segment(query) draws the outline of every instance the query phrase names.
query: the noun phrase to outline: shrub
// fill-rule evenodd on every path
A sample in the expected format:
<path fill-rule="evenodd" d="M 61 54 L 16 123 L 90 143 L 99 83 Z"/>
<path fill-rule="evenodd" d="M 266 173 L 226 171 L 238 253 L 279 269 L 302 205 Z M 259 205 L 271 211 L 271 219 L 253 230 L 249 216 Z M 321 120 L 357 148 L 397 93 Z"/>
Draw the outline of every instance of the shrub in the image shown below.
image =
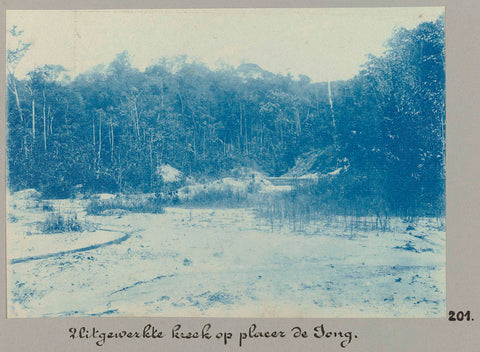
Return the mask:
<path fill-rule="evenodd" d="M 46 212 L 50 212 L 54 211 L 54 208 L 52 204 L 48 202 L 42 202 L 38 205 L 42 208 L 42 210 Z"/>
<path fill-rule="evenodd" d="M 107 210 L 122 210 L 139 213 L 151 213 L 156 214 L 164 212 L 162 196 L 158 195 L 144 197 L 134 196 L 126 197 L 122 196 L 118 196 L 112 199 L 107 199 L 103 200 L 97 199 L 92 199 L 87 206 L 86 209 L 87 214 L 92 215 L 105 215 Z"/>
<path fill-rule="evenodd" d="M 58 213 L 50 213 L 47 218 L 44 222 L 40 223 L 40 230 L 44 233 L 53 233 L 72 232 L 76 232 L 83 231 L 84 226 L 77 218 L 76 214 L 72 217 L 65 217 Z"/>
<path fill-rule="evenodd" d="M 7 217 L 7 221 L 11 223 L 15 223 L 18 222 L 18 218 L 13 214 L 12 213 L 8 213 Z"/>
<path fill-rule="evenodd" d="M 187 199 L 183 200 L 183 204 L 190 206 L 199 206 L 197 207 L 206 206 L 237 207 L 242 206 L 248 206 L 248 193 L 245 191 L 236 191 L 229 187 L 225 187 L 224 189 L 203 189 L 198 191 L 193 194 L 188 195 Z"/>

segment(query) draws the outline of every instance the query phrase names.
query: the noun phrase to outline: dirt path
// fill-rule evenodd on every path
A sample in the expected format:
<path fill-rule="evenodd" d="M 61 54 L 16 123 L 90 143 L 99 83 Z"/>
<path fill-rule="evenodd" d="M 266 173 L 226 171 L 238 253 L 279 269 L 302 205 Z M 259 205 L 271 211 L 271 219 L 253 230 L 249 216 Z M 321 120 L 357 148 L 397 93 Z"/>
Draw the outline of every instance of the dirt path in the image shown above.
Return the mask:
<path fill-rule="evenodd" d="M 76 253 L 83 252 L 116 244 L 120 244 L 132 236 L 128 233 L 116 239 L 107 242 L 99 243 L 84 247 L 68 250 L 57 252 L 40 255 L 35 256 L 23 257 L 10 260 L 10 264 L 15 264 L 27 262 L 37 260 L 55 257 L 59 257 L 68 254 L 72 254 Z"/>

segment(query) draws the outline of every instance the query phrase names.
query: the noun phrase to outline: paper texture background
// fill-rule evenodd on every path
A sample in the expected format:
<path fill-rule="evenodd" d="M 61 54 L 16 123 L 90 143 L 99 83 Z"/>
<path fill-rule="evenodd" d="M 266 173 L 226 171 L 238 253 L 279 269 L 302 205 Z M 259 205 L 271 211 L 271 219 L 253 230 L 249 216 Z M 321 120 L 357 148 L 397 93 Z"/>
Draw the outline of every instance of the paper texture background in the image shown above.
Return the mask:
<path fill-rule="evenodd" d="M 480 48 L 477 44 L 479 31 L 476 21 L 480 9 L 475 1 L 390 1 L 389 6 L 446 6 L 447 88 L 447 310 L 470 310 L 474 319 L 480 312 L 479 288 L 480 267 L 478 258 L 479 240 L 477 230 L 479 224 L 478 179 L 480 168 L 477 162 L 479 146 L 478 137 L 480 131 L 476 115 L 479 103 L 474 98 L 478 92 L 478 60 Z M 447 351 L 451 350 L 468 351 L 475 349 L 475 339 L 478 328 L 478 322 L 449 322 L 445 319 L 276 319 L 142 318 L 10 319 L 6 320 L 5 273 L 3 269 L 0 288 L 2 303 L 0 326 L 0 345 L 12 351 L 53 350 L 86 351 L 98 348 L 90 341 L 72 341 L 68 339 L 68 327 L 93 326 L 107 330 L 138 330 L 149 322 L 168 331 L 176 322 L 196 330 L 208 321 L 223 330 L 244 331 L 252 322 L 267 329 L 289 329 L 296 325 L 311 327 L 323 323 L 339 329 L 355 330 L 361 338 L 347 347 L 353 351 L 390 350 L 395 351 Z M 387 6 L 383 1 L 355 1 L 268 2 L 165 2 L 160 5 L 156 2 L 79 2 L 67 4 L 61 1 L 29 2 L 23 0 L 19 2 L 6 2 L 6 8 L 16 9 L 102 8 L 200 7 L 259 6 L 265 7 L 376 6 Z M 148 351 L 193 349 L 198 350 L 226 350 L 223 345 L 199 342 L 178 343 L 165 339 L 160 345 L 147 341 L 108 343 L 102 348 L 107 351 L 136 349 Z M 248 351 L 263 350 L 289 351 L 293 349 L 318 350 L 326 347 L 340 350 L 339 346 L 321 344 L 312 339 L 300 342 L 289 339 L 288 341 L 264 341 L 251 343 L 241 348 Z M 1 248 L 5 248 L 5 226 L 2 227 Z M 0 258 L 1 263 L 6 263 L 6 255 L 2 251 Z M 238 349 L 237 344 L 233 343 L 226 348 Z M 1 211 L 1 219 L 5 225 L 5 212 Z M 1 124 L 5 125 L 5 116 L 3 111 Z M 5 146 L 5 135 L 1 134 L 1 141 Z M 5 148 L 1 155 L 5 166 Z M 2 197 L 2 209 L 5 209 L 5 197 Z M 4 47 L 5 34 L 1 38 Z M 5 82 L 5 72 L 1 77 Z"/>

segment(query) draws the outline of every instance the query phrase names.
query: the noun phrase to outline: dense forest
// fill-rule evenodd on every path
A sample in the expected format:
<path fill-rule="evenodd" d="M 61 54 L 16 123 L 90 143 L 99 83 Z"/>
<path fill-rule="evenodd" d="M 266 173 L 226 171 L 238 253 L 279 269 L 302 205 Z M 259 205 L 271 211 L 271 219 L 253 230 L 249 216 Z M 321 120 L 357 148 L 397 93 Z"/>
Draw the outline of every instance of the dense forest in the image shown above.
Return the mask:
<path fill-rule="evenodd" d="M 36 68 L 20 80 L 14 71 L 31 44 L 21 42 L 22 33 L 14 27 L 9 33 L 18 39 L 19 46 L 8 51 L 7 114 L 8 184 L 11 191 L 34 187 L 48 197 L 69 197 L 80 188 L 84 192 L 118 192 L 127 193 L 158 192 L 163 184 L 157 170 L 160 165 L 168 164 L 195 180 L 214 179 L 228 175 L 237 167 L 247 167 L 269 176 L 280 176 L 299 169 L 300 164 L 308 165 L 302 172 L 325 175 L 335 170 L 343 170 L 334 177 L 322 178 L 308 191 L 311 199 L 333 199 L 345 209 L 359 207 L 401 215 L 442 215 L 445 208 L 445 73 L 444 20 L 442 16 L 435 22 L 426 22 L 411 30 L 400 28 L 394 32 L 382 56 L 370 56 L 356 77 L 346 81 L 312 82 L 309 77 L 274 74 L 250 63 L 213 70 L 186 57 L 163 59 L 142 71 L 132 67 L 128 52 L 121 53 L 108 66 L 98 66 L 70 80 L 64 67 L 49 65 Z"/>

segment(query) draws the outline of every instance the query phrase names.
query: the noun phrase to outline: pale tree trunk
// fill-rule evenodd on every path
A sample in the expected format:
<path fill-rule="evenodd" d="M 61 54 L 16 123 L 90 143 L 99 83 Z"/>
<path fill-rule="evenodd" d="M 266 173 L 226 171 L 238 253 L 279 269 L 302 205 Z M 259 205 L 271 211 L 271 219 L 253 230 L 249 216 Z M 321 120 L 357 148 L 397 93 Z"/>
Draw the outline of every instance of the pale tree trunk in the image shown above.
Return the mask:
<path fill-rule="evenodd" d="M 8 83 L 7 85 L 10 90 L 15 96 L 16 103 L 17 109 L 18 110 L 21 121 L 23 122 L 23 112 L 21 108 L 19 95 L 14 74 L 14 71 L 10 70 L 7 66 L 7 77 Z"/>
<path fill-rule="evenodd" d="M 114 136 L 113 121 L 111 120 L 110 128 L 111 142 L 111 160 L 113 163 L 114 151 Z"/>
<path fill-rule="evenodd" d="M 240 111 L 240 123 L 239 125 L 240 129 L 239 133 L 240 131 L 239 140 L 239 149 L 241 152 L 241 138 L 243 134 L 242 130 L 243 126 L 243 119 L 242 112 L 242 108 L 241 104 L 239 105 Z"/>
<path fill-rule="evenodd" d="M 35 144 L 35 100 L 33 97 L 32 102 L 32 135 L 33 141 Z"/>
<path fill-rule="evenodd" d="M 25 135 L 23 138 L 23 143 L 25 158 L 29 157 L 28 156 L 27 143 L 27 138 Z"/>
<path fill-rule="evenodd" d="M 94 149 L 96 145 L 95 132 L 95 119 L 93 116 L 92 121 L 92 131 L 93 143 Z"/>
<path fill-rule="evenodd" d="M 45 152 L 47 149 L 47 145 L 46 138 L 47 140 L 46 129 L 46 100 L 45 89 L 43 92 L 43 130 L 44 148 Z"/>
<path fill-rule="evenodd" d="M 264 147 L 264 133 L 265 127 L 263 122 L 262 121 L 262 126 L 260 136 L 260 143 L 261 147 Z"/>
<path fill-rule="evenodd" d="M 153 168 L 153 131 L 151 131 L 150 135 L 149 148 L 149 152 L 150 170 L 150 190 L 152 190 L 154 182 L 154 172 L 155 172 Z"/>
<path fill-rule="evenodd" d="M 14 78 L 12 78 L 13 90 L 13 94 L 14 92 L 17 108 L 21 120 L 23 123 L 23 113 L 20 105 L 20 101 L 17 88 L 16 83 Z"/>
<path fill-rule="evenodd" d="M 139 128 L 139 115 L 136 102 L 134 104 L 134 121 L 136 133 L 137 139 L 138 139 L 140 135 Z"/>
<path fill-rule="evenodd" d="M 16 83 L 15 78 L 13 74 L 9 72 L 10 80 L 12 84 L 13 88 L 9 84 L 8 86 L 15 96 L 15 98 L 17 109 L 23 126 L 23 120 L 24 122 L 23 116 L 23 112 L 21 108 L 20 102 L 20 98 L 19 97 Z M 26 136 L 24 136 L 23 141 L 21 148 L 24 149 L 25 157 L 27 157 L 28 151 L 27 153 Z"/>
<path fill-rule="evenodd" d="M 197 160 L 197 154 L 196 137 L 196 130 L 194 125 L 193 134 L 193 145 L 194 159 L 195 163 Z"/>
<path fill-rule="evenodd" d="M 181 105 L 181 113 L 183 117 L 184 114 L 184 104 L 183 99 L 179 91 L 177 94 L 179 98 Z"/>
<path fill-rule="evenodd" d="M 445 114 L 441 114 L 440 120 L 441 128 L 441 132 L 440 130 L 441 135 L 442 153 L 442 165 L 445 171 L 446 163 L 446 127 Z M 442 103 L 442 110 L 445 111 L 445 103 Z"/>
<path fill-rule="evenodd" d="M 332 120 L 332 125 L 334 129 L 334 133 L 336 128 L 334 112 L 333 107 L 332 93 L 331 88 L 331 84 L 329 80 L 328 82 L 328 95 L 330 108 Z"/>
<path fill-rule="evenodd" d="M 206 136 L 205 127 L 203 130 L 203 157 L 205 160 L 206 156 Z"/>
<path fill-rule="evenodd" d="M 245 115 L 244 118 L 244 126 L 245 142 L 245 154 L 248 155 L 248 141 L 247 124 L 247 119 Z"/>
<path fill-rule="evenodd" d="M 334 147 L 336 151 L 338 149 L 337 140 L 337 134 L 335 118 L 333 102 L 332 96 L 331 83 L 332 82 L 328 81 L 328 95 L 330 108 L 332 121 L 333 133 L 333 135 Z"/>
<path fill-rule="evenodd" d="M 101 158 L 102 140 L 101 131 L 101 125 L 102 123 L 101 116 L 99 116 L 99 134 L 99 138 L 98 145 L 99 143 L 98 154 L 98 164 L 100 168 Z"/>
<path fill-rule="evenodd" d="M 295 114 L 296 130 L 296 134 L 299 135 L 301 134 L 301 126 L 300 115 L 297 110 L 295 110 Z"/>
<path fill-rule="evenodd" d="M 47 130 L 48 130 L 51 137 L 53 134 L 53 118 L 54 114 L 51 113 L 51 109 L 49 106 L 48 110 L 47 115 L 49 122 L 49 126 Z"/>

